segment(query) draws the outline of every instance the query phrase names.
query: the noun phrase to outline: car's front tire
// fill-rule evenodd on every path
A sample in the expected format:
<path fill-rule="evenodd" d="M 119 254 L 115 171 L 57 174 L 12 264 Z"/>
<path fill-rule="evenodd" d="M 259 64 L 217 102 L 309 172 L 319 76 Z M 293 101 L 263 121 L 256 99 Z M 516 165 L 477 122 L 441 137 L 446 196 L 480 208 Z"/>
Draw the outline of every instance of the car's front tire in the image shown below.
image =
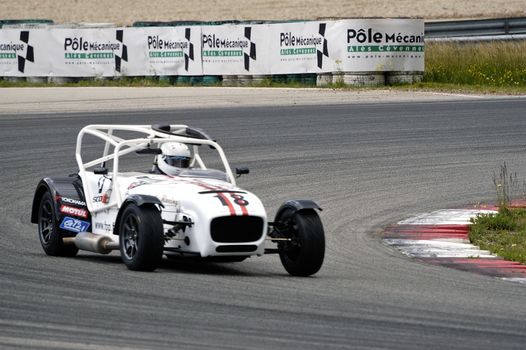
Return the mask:
<path fill-rule="evenodd" d="M 294 276 L 309 276 L 318 272 L 322 265 L 324 259 L 325 249 L 325 240 L 323 226 L 318 214 L 313 210 L 302 210 L 295 212 L 291 210 L 286 210 L 280 218 L 280 222 L 287 223 L 287 232 L 286 237 L 291 241 L 279 241 L 278 246 L 279 254 L 282 264 L 288 273 Z"/>
<path fill-rule="evenodd" d="M 50 192 L 46 191 L 41 198 L 40 205 L 38 211 L 38 230 L 40 242 L 45 253 L 50 256 L 55 256 L 74 257 L 78 252 L 78 248 L 74 245 L 64 245 L 62 238 L 58 230 L 56 222 L 56 217 L 54 201 Z"/>
<path fill-rule="evenodd" d="M 124 208 L 119 225 L 119 237 L 121 258 L 124 263 L 130 270 L 147 271 L 154 271 L 160 264 L 162 259 L 164 243 L 163 225 L 161 216 L 159 210 L 153 205 L 144 205 L 140 207 L 132 203 Z"/>

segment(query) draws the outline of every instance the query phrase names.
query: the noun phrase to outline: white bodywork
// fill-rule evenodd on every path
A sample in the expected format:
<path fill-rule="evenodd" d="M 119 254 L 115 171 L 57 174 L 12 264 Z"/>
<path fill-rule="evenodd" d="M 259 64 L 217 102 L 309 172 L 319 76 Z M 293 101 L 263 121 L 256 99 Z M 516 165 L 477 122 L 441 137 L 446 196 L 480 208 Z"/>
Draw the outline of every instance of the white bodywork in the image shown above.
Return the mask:
<path fill-rule="evenodd" d="M 155 130 L 150 125 L 89 125 L 81 130 L 77 138 L 76 157 L 82 182 L 87 206 L 92 216 L 91 232 L 110 237 L 114 242 L 118 242 L 118 235 L 114 234 L 117 216 L 126 199 L 133 195 L 146 195 L 158 198 L 162 203 L 161 216 L 164 221 L 165 234 L 172 230 L 167 237 L 165 248 L 170 253 L 193 254 L 205 257 L 210 256 L 263 255 L 267 228 L 267 216 L 261 201 L 254 195 L 236 186 L 235 179 L 222 149 L 217 143 L 211 140 L 174 135 Z M 191 172 L 179 176 L 170 176 L 145 172 L 119 172 L 119 161 L 122 156 L 139 150 L 159 148 L 164 142 L 180 142 L 189 145 L 192 151 L 191 167 L 197 173 L 194 177 Z M 256 241 L 221 243 L 216 242 L 211 238 L 210 225 L 214 218 L 231 216 L 253 216 L 261 218 L 263 223 L 261 235 Z M 104 141 L 104 150 L 101 158 L 85 161 L 81 155 L 84 135 L 92 135 Z M 208 170 L 199 154 L 199 148 L 203 145 L 214 147 L 222 161 L 224 173 Z M 216 252 L 218 247 L 224 245 L 231 246 L 249 244 L 258 248 L 250 252 L 242 251 Z M 107 175 L 95 174 L 92 168 L 112 164 L 112 169 Z M 115 135 L 125 132 L 139 133 L 140 137 L 131 139 L 125 139 Z M 170 125 L 171 133 L 183 133 L 187 125 Z M 174 222 L 186 222 L 191 224 L 173 232 Z M 217 178 L 217 174 L 223 174 L 223 179 Z M 207 172 L 211 172 L 214 176 L 207 176 Z"/>

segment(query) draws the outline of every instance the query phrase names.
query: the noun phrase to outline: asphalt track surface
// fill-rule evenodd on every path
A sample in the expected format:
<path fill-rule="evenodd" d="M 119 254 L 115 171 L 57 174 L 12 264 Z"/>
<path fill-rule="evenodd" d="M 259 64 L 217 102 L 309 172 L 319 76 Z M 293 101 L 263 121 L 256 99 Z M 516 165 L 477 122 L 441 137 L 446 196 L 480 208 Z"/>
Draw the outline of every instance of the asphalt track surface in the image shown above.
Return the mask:
<path fill-rule="evenodd" d="M 81 349 L 146 348 L 331 349 L 524 348 L 526 341 L 526 286 L 479 275 L 415 262 L 382 244 L 377 234 L 382 226 L 420 212 L 465 205 L 493 199 L 492 174 L 504 160 L 521 178 L 526 167 L 526 99 L 470 101 L 372 104 L 328 106 L 179 110 L 145 113 L 77 114 L 0 116 L 0 181 L 1 185 L 0 228 L 0 348 L 77 348 Z M 224 147 L 232 166 L 247 165 L 252 173 L 241 178 L 238 184 L 260 195 L 272 217 L 281 202 L 290 198 L 312 198 L 324 208 L 321 216 L 327 232 L 326 262 L 318 274 L 307 279 L 287 276 L 276 255 L 250 259 L 241 263 L 220 264 L 164 261 L 162 267 L 152 274 L 126 270 L 117 253 L 106 257 L 82 252 L 75 258 L 52 258 L 43 254 L 34 225 L 29 223 L 32 194 L 40 177 L 57 176 L 75 172 L 74 147 L 77 131 L 87 123 L 150 123 L 162 121 L 191 124 L 209 130 Z"/>

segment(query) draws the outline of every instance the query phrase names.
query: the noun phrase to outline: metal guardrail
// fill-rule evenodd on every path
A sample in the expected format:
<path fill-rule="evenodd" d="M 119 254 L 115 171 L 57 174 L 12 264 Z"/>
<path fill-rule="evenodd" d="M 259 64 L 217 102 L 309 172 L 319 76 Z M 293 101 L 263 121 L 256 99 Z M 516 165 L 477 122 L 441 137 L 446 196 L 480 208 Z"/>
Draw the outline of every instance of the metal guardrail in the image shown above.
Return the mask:
<path fill-rule="evenodd" d="M 524 39 L 524 35 L 526 35 L 526 17 L 517 17 L 515 18 L 508 18 L 473 20 L 441 21 L 425 23 L 425 33 L 426 39 L 443 38 L 452 38 L 461 37 L 465 38 L 474 37 L 492 37 L 492 40 L 498 39 L 501 35 L 503 37 Z"/>

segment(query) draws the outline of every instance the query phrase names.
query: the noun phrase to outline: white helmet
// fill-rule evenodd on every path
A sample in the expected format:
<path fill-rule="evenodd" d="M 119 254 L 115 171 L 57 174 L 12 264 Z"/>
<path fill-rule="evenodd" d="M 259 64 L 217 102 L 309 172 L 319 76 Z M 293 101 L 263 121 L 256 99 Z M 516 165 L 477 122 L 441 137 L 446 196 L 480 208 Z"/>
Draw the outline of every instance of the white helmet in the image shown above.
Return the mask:
<path fill-rule="evenodd" d="M 158 156 L 157 164 L 160 170 L 166 174 L 171 175 L 177 175 L 181 168 L 188 168 L 190 164 L 191 156 L 190 150 L 185 144 L 176 142 L 171 142 L 162 144 L 161 149 L 162 154 Z"/>

